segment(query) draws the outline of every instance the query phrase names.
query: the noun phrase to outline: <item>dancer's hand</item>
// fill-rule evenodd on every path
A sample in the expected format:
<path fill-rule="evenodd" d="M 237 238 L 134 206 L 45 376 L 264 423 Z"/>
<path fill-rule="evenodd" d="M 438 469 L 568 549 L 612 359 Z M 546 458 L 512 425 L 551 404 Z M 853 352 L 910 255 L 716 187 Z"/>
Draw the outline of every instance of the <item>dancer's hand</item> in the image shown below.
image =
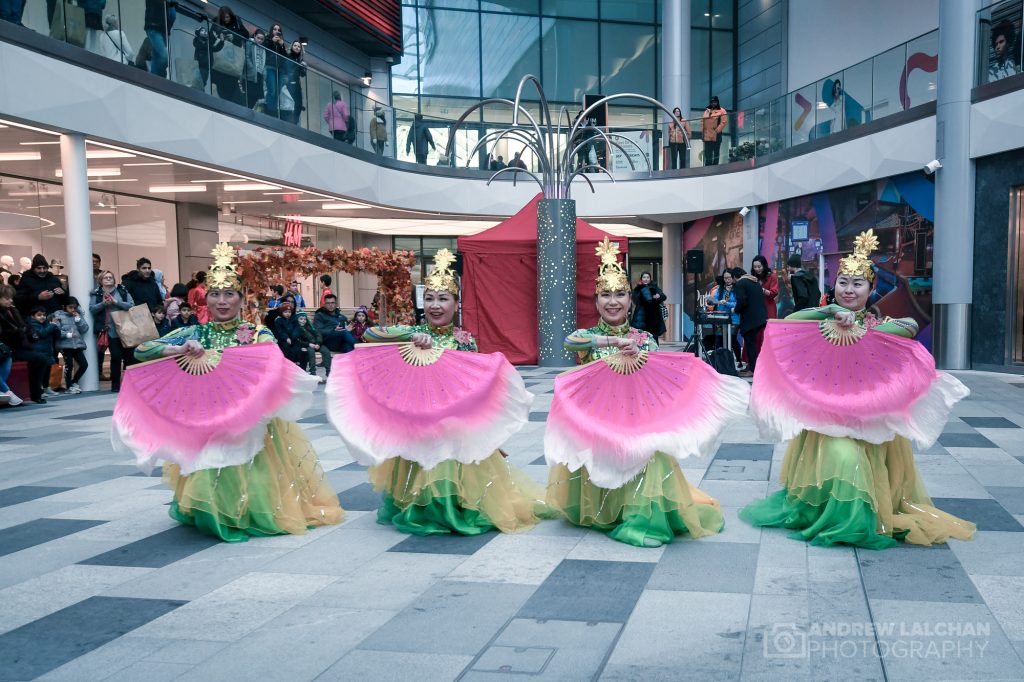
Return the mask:
<path fill-rule="evenodd" d="M 834 318 L 839 326 L 843 328 L 851 328 L 855 323 L 855 314 L 849 311 L 845 310 L 835 314 Z"/>
<path fill-rule="evenodd" d="M 426 350 L 432 348 L 433 343 L 430 335 L 423 333 L 419 333 L 412 335 L 411 342 L 418 348 Z"/>
<path fill-rule="evenodd" d="M 640 351 L 635 339 L 627 337 L 609 337 L 609 346 L 617 347 L 619 351 L 627 355 L 635 355 Z"/>

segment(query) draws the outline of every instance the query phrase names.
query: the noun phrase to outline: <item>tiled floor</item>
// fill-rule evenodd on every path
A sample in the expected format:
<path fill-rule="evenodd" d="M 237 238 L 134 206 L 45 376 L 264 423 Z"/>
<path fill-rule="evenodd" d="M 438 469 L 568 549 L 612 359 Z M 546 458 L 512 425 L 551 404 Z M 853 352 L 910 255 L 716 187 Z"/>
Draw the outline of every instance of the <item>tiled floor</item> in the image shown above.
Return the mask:
<path fill-rule="evenodd" d="M 751 528 L 736 517 L 741 506 L 776 489 L 783 447 L 759 442 L 752 424 L 733 427 L 716 455 L 683 463 L 689 479 L 720 499 L 728 525 L 722 535 L 650 549 L 633 548 L 558 521 L 545 521 L 528 534 L 411 538 L 373 521 L 378 497 L 324 418 L 322 393 L 302 420 L 349 515 L 344 525 L 295 536 L 259 539 L 236 545 L 217 543 L 168 519 L 169 490 L 110 452 L 111 395 L 86 395 L 0 412 L 0 680 L 341 680 L 983 680 L 1024 680 L 1024 404 L 1021 377 L 967 372 L 958 374 L 973 390 L 936 444 L 915 456 L 937 506 L 978 523 L 977 539 L 929 548 L 901 546 L 882 552 L 812 547 L 788 538 L 785 531 Z M 544 482 L 543 432 L 556 371 L 522 369 L 536 399 L 529 423 L 505 448 L 515 464 Z"/>

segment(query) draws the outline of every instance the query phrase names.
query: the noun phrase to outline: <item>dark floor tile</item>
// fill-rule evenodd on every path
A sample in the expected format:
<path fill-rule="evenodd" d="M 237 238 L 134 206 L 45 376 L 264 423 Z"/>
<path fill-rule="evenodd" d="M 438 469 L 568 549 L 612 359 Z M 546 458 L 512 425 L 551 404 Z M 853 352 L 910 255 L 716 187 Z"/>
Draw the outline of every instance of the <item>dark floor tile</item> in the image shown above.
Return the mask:
<path fill-rule="evenodd" d="M 45 543 L 92 527 L 106 523 L 106 521 L 94 520 L 41 518 L 0 530 L 0 557 Z"/>
<path fill-rule="evenodd" d="M 872 599 L 943 602 L 984 603 L 953 551 L 947 545 L 937 545 L 925 547 L 901 544 L 895 547 L 879 551 L 856 549 L 863 583 L 867 596 Z"/>
<path fill-rule="evenodd" d="M 301 418 L 298 421 L 298 423 L 305 424 L 329 424 L 328 419 L 326 414 L 319 414 Z"/>
<path fill-rule="evenodd" d="M 546 457 L 542 455 L 529 463 L 531 465 L 546 465 L 547 463 Z"/>
<path fill-rule="evenodd" d="M 704 592 L 723 592 L 749 594 L 753 591 L 760 545 L 751 543 L 713 542 L 691 542 L 677 541 L 667 546 L 661 560 L 658 562 L 647 589 Z"/>
<path fill-rule="evenodd" d="M 73 489 L 69 487 L 49 486 L 42 486 L 24 485 L 0 490 L 0 508 L 10 506 L 37 499 Z"/>
<path fill-rule="evenodd" d="M 162 477 L 162 473 L 163 471 L 162 466 L 155 466 L 148 474 L 140 470 L 136 470 L 135 473 L 130 474 L 130 476 L 139 477 L 153 477 L 158 478 Z"/>
<path fill-rule="evenodd" d="M 1012 386 L 1018 388 L 1024 388 L 1024 383 L 1010 383 L 1007 385 Z"/>
<path fill-rule="evenodd" d="M 548 418 L 548 412 L 529 412 L 529 422 L 546 422 Z"/>
<path fill-rule="evenodd" d="M 942 433 L 938 439 L 938 443 L 945 447 L 997 448 L 998 446 L 986 437 L 978 433 Z"/>
<path fill-rule="evenodd" d="M 5 442 L 13 442 L 25 439 L 21 436 L 0 436 L 0 443 Z"/>
<path fill-rule="evenodd" d="M 996 499 L 944 498 L 932 498 L 935 506 L 946 512 L 976 524 L 979 531 L 995 531 L 1024 532 L 1024 528 Z"/>
<path fill-rule="evenodd" d="M 161 568 L 219 543 L 219 539 L 199 532 L 195 527 L 181 525 L 79 562 L 85 565 L 126 566 L 130 567 Z"/>
<path fill-rule="evenodd" d="M 374 490 L 372 484 L 368 483 L 363 483 L 342 491 L 338 495 L 339 501 L 343 509 L 354 511 L 374 511 L 380 506 L 381 498 L 381 493 Z"/>
<path fill-rule="evenodd" d="M 962 417 L 961 420 L 975 428 L 1004 428 L 1017 429 L 1021 428 L 1019 425 L 1003 417 Z"/>
<path fill-rule="evenodd" d="M 467 536 L 454 533 L 421 536 L 411 535 L 388 550 L 390 552 L 398 552 L 467 555 L 473 554 L 497 536 L 497 532 L 489 532 L 474 536 Z"/>
<path fill-rule="evenodd" d="M 985 489 L 1011 514 L 1024 515 L 1024 487 L 1007 487 L 993 486 Z"/>
<path fill-rule="evenodd" d="M 722 460 L 771 460 L 773 455 L 774 446 L 770 444 L 750 444 L 722 443 L 715 456 L 715 459 Z"/>
<path fill-rule="evenodd" d="M 171 600 L 95 596 L 39 619 L 0 636 L 0 681 L 29 680 L 43 675 L 181 606 L 187 602 Z"/>
<path fill-rule="evenodd" d="M 107 417 L 111 417 L 113 413 L 113 410 L 100 410 L 97 411 L 67 415 L 54 418 L 61 420 L 73 420 L 78 421 L 94 419 Z"/>
<path fill-rule="evenodd" d="M 333 470 L 337 471 L 366 471 L 368 467 L 357 462 L 352 462 Z"/>
<path fill-rule="evenodd" d="M 111 464 L 72 472 L 37 482 L 36 485 L 42 485 L 80 487 L 94 484 L 125 476 L 131 476 L 144 475 L 137 466 L 128 464 Z"/>
<path fill-rule="evenodd" d="M 593 622 L 626 622 L 647 584 L 656 565 L 646 562 L 567 560 L 562 561 L 537 589 L 516 616 L 520 618 L 571 620 Z"/>

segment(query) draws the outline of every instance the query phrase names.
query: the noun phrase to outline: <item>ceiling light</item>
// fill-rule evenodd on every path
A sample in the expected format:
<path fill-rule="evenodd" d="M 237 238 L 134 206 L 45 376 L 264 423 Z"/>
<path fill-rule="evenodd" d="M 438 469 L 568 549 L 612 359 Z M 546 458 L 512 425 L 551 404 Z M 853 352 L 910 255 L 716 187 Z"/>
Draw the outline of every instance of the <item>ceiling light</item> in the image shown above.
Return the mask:
<path fill-rule="evenodd" d="M 208 188 L 204 185 L 193 185 L 154 185 L 149 187 L 149 191 L 153 193 L 175 193 L 198 192 L 205 192 Z"/>
<path fill-rule="evenodd" d="M 115 158 L 135 158 L 137 155 L 126 152 L 113 149 L 86 149 L 86 159 Z"/>
<path fill-rule="evenodd" d="M 366 71 L 361 79 L 364 86 L 369 87 L 372 81 L 372 72 Z"/>
<path fill-rule="evenodd" d="M 153 166 L 159 166 L 174 165 L 170 162 L 139 162 L 135 163 L 124 163 L 123 165 L 126 167 Z"/>
<path fill-rule="evenodd" d="M 116 215 L 117 211 L 113 208 L 107 208 L 103 209 L 96 209 L 90 210 L 90 214 L 95 215 Z"/>
<path fill-rule="evenodd" d="M 60 141 L 30 141 L 28 142 L 20 142 L 19 144 L 23 146 L 42 145 L 58 145 Z"/>
<path fill-rule="evenodd" d="M 337 203 L 325 203 L 320 207 L 324 210 L 346 210 L 353 209 L 364 208 L 366 207 L 357 204 Z"/>
<path fill-rule="evenodd" d="M 827 109 L 828 105 L 822 101 L 818 101 L 816 105 L 817 109 Z"/>
<path fill-rule="evenodd" d="M 100 177 L 121 176 L 121 169 L 117 167 L 98 167 L 94 168 L 86 168 L 86 175 L 90 177 Z M 56 177 L 61 178 L 63 177 L 62 169 L 58 168 L 55 172 Z"/>
<path fill-rule="evenodd" d="M 100 177 L 90 181 L 95 184 L 99 183 L 132 182 L 137 182 L 139 179 L 129 178 L 114 178 Z"/>
<path fill-rule="evenodd" d="M 267 196 L 282 195 L 299 195 L 304 193 L 299 191 L 293 190 L 288 191 L 272 192 L 263 192 L 263 195 Z M 324 199 L 317 199 L 317 201 L 321 201 Z"/>
<path fill-rule="evenodd" d="M 236 191 L 277 190 L 282 188 L 280 186 L 264 183 L 249 182 L 249 183 L 228 184 L 224 186 L 224 191 L 232 192 Z"/>
<path fill-rule="evenodd" d="M 37 151 L 26 151 L 24 152 L 0 152 L 0 161 L 36 161 L 41 160 L 41 153 Z"/>
<path fill-rule="evenodd" d="M 225 201 L 225 204 L 235 205 L 236 204 L 244 204 L 267 203 L 274 203 L 273 200 L 242 200 L 240 201 Z"/>

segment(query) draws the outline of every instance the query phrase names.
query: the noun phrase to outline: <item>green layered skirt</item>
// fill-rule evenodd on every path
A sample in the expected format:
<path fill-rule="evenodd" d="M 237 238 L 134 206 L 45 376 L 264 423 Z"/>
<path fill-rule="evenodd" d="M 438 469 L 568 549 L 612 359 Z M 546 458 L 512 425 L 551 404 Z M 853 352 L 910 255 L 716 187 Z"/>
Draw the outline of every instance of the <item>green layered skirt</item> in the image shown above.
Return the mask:
<path fill-rule="evenodd" d="M 298 425 L 275 418 L 268 426 L 263 448 L 248 464 L 198 471 L 186 476 L 181 474 L 178 465 L 165 464 L 162 478 L 175 491 L 169 512 L 172 518 L 228 542 L 243 542 L 250 537 L 305 533 L 309 528 L 340 523 L 345 516 L 335 493 L 325 476 L 314 449 Z"/>
<path fill-rule="evenodd" d="M 452 460 L 445 461 L 426 471 L 419 463 L 401 458 L 393 458 L 369 469 L 369 478 L 375 489 L 383 493 L 383 503 L 378 509 L 377 523 L 393 525 L 402 532 L 418 535 L 450 533 L 476 535 L 495 529 L 509 534 L 530 529 L 543 517 L 549 514 L 543 500 L 543 489 L 525 474 L 508 464 L 497 449 L 492 455 L 475 464 L 465 464 Z"/>
<path fill-rule="evenodd" d="M 872 549 L 882 549 L 892 546 L 899 540 L 914 544 L 925 545 L 945 542 L 950 538 L 969 540 L 975 532 L 975 525 L 937 509 L 929 497 L 914 462 L 910 442 L 901 436 L 882 444 L 874 444 L 858 439 L 828 436 L 805 430 L 789 444 L 780 475 L 784 488 L 763 500 L 752 503 L 740 512 L 740 518 L 758 526 L 784 527 L 795 531 L 790 537 L 825 546 L 842 543 Z"/>
<path fill-rule="evenodd" d="M 725 525 L 718 502 L 698 489 L 689 484 L 675 459 L 659 451 L 639 474 L 623 486 L 613 489 L 602 488 L 592 483 L 585 466 L 574 472 L 560 464 L 552 467 L 547 492 L 547 503 L 575 525 L 594 528 L 607 533 L 613 539 L 640 547 L 655 547 L 671 542 L 676 534 L 686 533 L 695 538 L 718 533 Z"/>

